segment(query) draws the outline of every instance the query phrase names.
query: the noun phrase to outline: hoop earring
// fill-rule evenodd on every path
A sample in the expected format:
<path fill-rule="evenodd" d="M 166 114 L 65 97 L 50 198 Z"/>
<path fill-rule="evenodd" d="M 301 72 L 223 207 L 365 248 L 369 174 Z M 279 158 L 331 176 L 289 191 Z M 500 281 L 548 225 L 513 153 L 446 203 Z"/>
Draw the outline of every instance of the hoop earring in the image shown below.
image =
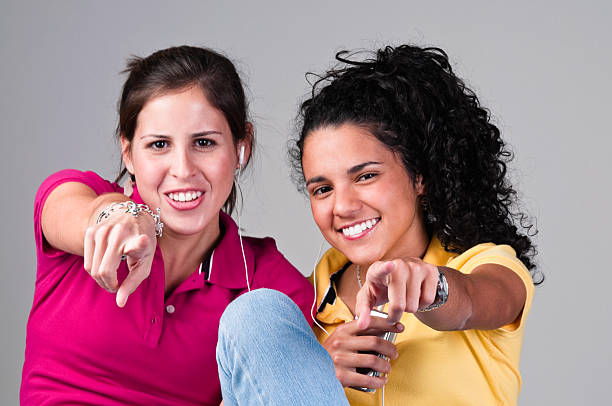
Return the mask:
<path fill-rule="evenodd" d="M 128 172 L 128 178 L 124 184 L 123 187 L 124 191 L 124 195 L 128 197 L 131 197 L 133 193 L 133 187 L 135 183 L 135 176 L 132 174 Z"/>

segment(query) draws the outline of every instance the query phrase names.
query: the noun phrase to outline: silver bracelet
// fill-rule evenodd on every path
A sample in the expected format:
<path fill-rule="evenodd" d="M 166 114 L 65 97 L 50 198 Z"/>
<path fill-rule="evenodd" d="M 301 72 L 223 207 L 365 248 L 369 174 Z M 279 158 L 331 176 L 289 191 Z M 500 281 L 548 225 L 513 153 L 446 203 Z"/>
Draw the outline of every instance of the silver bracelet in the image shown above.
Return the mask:
<path fill-rule="evenodd" d="M 110 205 L 101 211 L 96 220 L 96 224 L 99 224 L 102 220 L 106 219 L 114 212 L 121 209 L 125 209 L 123 213 L 132 214 L 135 218 L 142 212 L 149 214 L 154 219 L 155 225 L 155 233 L 157 237 L 162 237 L 163 225 L 160 219 L 160 208 L 157 208 L 157 213 L 155 213 L 145 204 L 137 204 L 132 201 L 127 201 L 125 202 L 115 202 Z"/>

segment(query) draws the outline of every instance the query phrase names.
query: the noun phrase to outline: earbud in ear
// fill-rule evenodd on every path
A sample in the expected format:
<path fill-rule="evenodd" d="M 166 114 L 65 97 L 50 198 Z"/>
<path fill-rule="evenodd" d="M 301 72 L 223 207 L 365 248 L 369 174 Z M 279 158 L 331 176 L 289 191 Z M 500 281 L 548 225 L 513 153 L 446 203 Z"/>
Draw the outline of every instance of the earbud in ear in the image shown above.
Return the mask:
<path fill-rule="evenodd" d="M 239 156 L 239 165 L 242 166 L 244 165 L 244 160 L 245 146 L 243 145 L 241 145 Z"/>

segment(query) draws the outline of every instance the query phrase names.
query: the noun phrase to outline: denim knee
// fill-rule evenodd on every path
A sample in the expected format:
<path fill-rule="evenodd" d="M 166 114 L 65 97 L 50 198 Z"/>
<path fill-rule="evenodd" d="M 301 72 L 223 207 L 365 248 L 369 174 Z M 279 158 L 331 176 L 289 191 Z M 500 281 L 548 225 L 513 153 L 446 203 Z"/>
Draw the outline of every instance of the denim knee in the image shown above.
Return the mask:
<path fill-rule="evenodd" d="M 261 288 L 244 294 L 239 297 L 229 304 L 223 313 L 220 320 L 219 331 L 220 340 L 224 334 L 230 334 L 233 341 L 244 339 L 252 339 L 256 332 L 262 333 L 283 325 L 288 320 L 296 320 L 296 318 L 304 318 L 297 305 L 285 294 L 276 290 Z"/>

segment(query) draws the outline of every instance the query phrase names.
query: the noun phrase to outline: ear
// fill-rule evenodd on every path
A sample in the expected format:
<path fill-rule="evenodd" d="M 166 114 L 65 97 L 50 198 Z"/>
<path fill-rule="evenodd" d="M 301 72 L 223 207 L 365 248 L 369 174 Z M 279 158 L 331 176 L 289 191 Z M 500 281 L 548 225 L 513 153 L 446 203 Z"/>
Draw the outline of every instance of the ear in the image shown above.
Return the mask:
<path fill-rule="evenodd" d="M 126 138 L 122 134 L 120 138 L 121 140 L 122 160 L 127 170 L 130 174 L 134 174 L 134 170 L 132 161 L 131 156 L 131 142 Z"/>
<path fill-rule="evenodd" d="M 425 186 L 423 182 L 423 178 L 422 175 L 418 175 L 415 177 L 414 184 L 417 194 L 417 196 L 421 196 L 425 195 Z"/>
<path fill-rule="evenodd" d="M 247 122 L 245 128 L 246 126 L 246 135 L 243 139 L 238 142 L 236 146 L 237 162 L 237 168 L 241 166 L 244 167 L 249 161 L 252 147 L 253 133 L 253 126 L 251 122 Z M 240 158 L 242 154 L 242 164 L 240 164 Z M 244 152 L 240 152 L 244 146 Z"/>

